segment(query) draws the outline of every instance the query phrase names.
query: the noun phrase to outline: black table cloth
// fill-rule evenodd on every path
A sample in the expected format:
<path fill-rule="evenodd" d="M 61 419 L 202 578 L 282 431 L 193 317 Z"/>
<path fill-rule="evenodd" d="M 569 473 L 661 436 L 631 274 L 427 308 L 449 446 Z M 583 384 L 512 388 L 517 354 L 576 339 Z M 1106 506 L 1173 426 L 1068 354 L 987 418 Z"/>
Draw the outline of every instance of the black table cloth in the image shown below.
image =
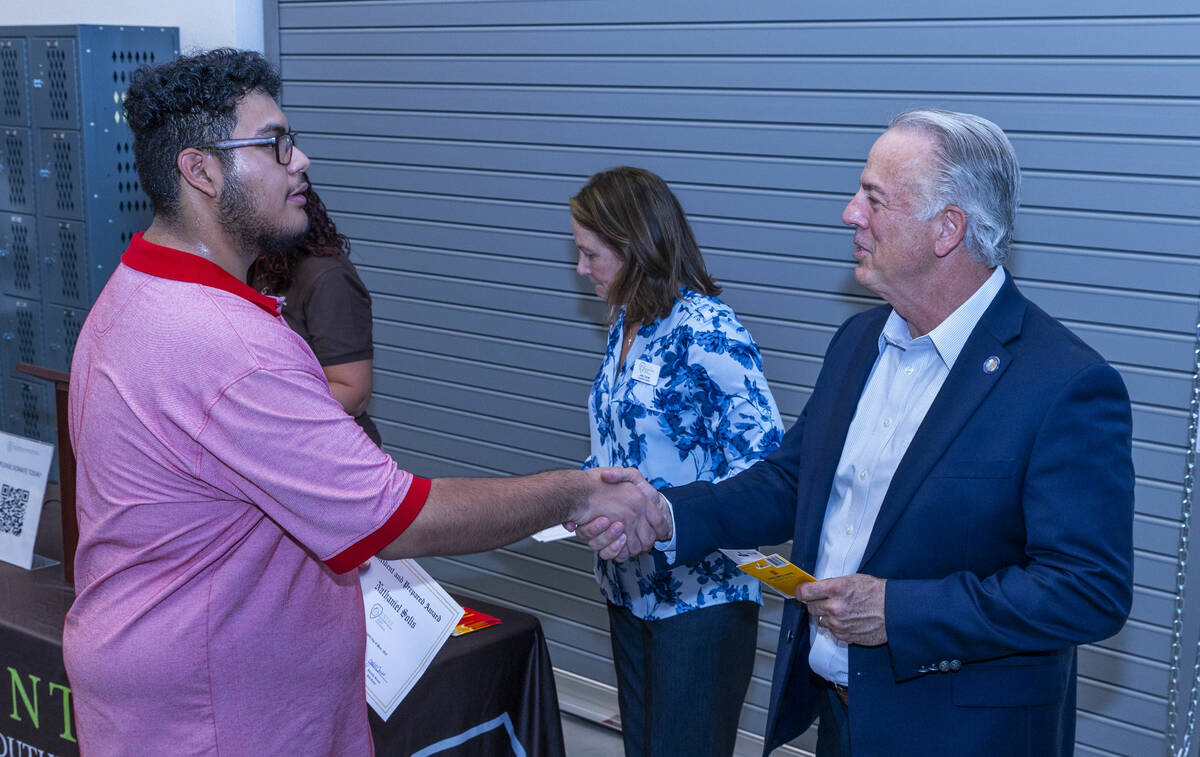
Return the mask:
<path fill-rule="evenodd" d="M 564 748 L 552 667 L 539 621 L 532 615 L 475 599 L 455 597 L 461 603 L 502 619 L 502 623 L 446 642 L 425 674 L 385 724 L 372 710 L 370 718 L 377 754 L 383 757 L 564 757 Z M 0 753 L 62 757 L 79 754 L 71 712 L 70 691 L 60 652 L 64 617 L 74 597 L 73 586 L 64 580 L 62 565 L 31 572 L 0 561 L 0 707 Z M 49 487 L 35 552 L 57 559 L 62 559 L 61 524 L 56 487 Z"/>

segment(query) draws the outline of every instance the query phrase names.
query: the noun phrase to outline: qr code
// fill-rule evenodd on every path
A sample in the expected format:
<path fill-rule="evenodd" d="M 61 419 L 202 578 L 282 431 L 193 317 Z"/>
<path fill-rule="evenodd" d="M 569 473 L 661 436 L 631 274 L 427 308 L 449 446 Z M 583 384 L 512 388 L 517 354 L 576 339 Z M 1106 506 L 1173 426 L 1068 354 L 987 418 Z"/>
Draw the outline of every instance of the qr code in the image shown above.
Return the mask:
<path fill-rule="evenodd" d="M 29 490 L 5 485 L 0 485 L 0 532 L 20 536 L 22 532 L 29 496 Z"/>

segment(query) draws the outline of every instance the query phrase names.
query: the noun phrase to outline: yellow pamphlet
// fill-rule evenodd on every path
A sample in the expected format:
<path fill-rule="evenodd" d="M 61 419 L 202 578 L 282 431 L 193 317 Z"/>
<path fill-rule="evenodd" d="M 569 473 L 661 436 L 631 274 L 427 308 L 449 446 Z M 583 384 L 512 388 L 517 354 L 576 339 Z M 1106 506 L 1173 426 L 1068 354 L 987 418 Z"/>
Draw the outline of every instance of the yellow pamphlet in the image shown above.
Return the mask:
<path fill-rule="evenodd" d="M 756 578 L 785 596 L 794 599 L 796 589 L 801 583 L 814 582 L 814 577 L 778 554 L 764 555 L 760 551 L 750 549 L 736 550 L 721 549 L 721 552 L 734 561 L 739 569 Z"/>

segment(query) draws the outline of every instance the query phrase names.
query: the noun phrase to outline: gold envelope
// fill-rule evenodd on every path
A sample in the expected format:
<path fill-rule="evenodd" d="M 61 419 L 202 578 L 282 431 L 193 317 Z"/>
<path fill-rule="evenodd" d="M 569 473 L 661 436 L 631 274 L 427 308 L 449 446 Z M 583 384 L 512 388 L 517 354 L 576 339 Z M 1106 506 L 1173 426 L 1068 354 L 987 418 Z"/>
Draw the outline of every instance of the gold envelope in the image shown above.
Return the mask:
<path fill-rule="evenodd" d="M 815 578 L 786 559 L 777 554 L 772 554 L 761 559 L 738 565 L 739 569 L 763 582 L 788 597 L 794 597 L 796 589 L 801 583 L 814 582 Z"/>

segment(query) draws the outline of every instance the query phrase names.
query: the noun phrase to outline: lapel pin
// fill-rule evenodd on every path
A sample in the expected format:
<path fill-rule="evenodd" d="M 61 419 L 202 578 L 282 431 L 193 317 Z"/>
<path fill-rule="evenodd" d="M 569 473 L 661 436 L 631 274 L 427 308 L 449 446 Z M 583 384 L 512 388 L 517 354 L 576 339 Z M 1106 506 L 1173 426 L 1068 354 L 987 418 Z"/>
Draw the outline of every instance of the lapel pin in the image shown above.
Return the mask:
<path fill-rule="evenodd" d="M 985 374 L 991 374 L 997 371 L 1000 365 L 1000 361 L 998 357 L 993 355 L 988 357 L 983 364 L 983 370 Z"/>

